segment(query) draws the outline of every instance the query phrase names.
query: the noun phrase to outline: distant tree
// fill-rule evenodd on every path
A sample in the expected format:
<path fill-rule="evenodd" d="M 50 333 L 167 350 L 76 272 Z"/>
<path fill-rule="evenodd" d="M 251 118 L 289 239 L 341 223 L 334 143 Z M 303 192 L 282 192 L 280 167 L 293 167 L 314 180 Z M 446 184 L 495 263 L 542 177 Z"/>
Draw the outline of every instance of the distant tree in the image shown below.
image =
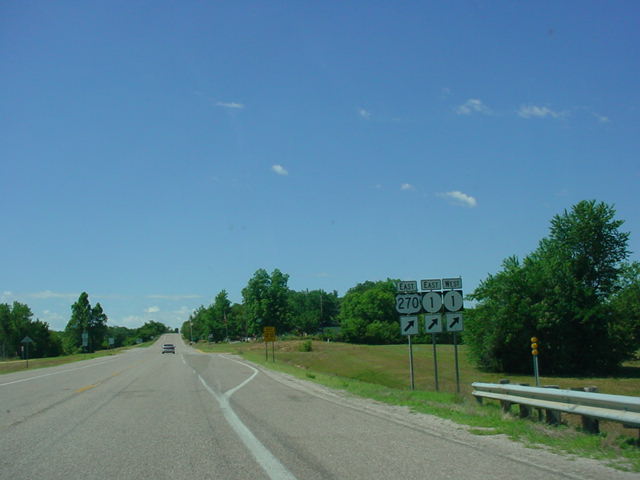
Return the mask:
<path fill-rule="evenodd" d="M 289 298 L 291 317 L 291 327 L 299 333 L 315 333 L 323 327 L 334 326 L 339 309 L 339 302 L 337 292 L 328 293 L 322 290 L 315 290 L 307 291 L 291 291 Z"/>
<path fill-rule="evenodd" d="M 539 360 L 544 372 L 578 374 L 610 371 L 633 354 L 633 342 L 624 341 L 621 319 L 613 315 L 609 303 L 614 301 L 624 261 L 629 253 L 627 246 L 629 234 L 619 231 L 623 221 L 615 219 L 615 210 L 611 206 L 593 201 L 583 201 L 552 219 L 549 237 L 542 239 L 538 248 L 521 262 L 514 256 L 503 261 L 502 271 L 483 280 L 470 297 L 478 302 L 473 313 L 465 319 L 465 340 L 473 357 L 481 367 L 494 371 L 525 372 L 531 369 L 529 341 L 532 336 L 538 337 L 541 345 Z M 618 303 L 624 303 L 621 296 Z"/>
<path fill-rule="evenodd" d="M 369 281 L 359 284 L 348 291 L 342 299 L 340 310 L 338 317 L 342 331 L 342 334 L 346 341 L 354 343 L 381 344 L 397 343 L 401 340 L 399 332 L 399 322 L 398 315 L 395 309 L 395 297 L 396 289 L 394 280 L 373 282 Z"/>
<path fill-rule="evenodd" d="M 58 356 L 61 352 L 61 346 L 57 335 L 50 331 L 47 323 L 34 318 L 31 309 L 25 304 L 14 302 L 11 306 L 7 304 L 0 304 L 0 355 L 7 357 L 20 356 L 23 345 L 22 340 L 27 336 L 33 341 L 29 345 L 29 356 L 33 358 L 49 356 Z"/>
<path fill-rule="evenodd" d="M 136 331 L 136 336 L 144 341 L 149 341 L 154 339 L 165 333 L 169 330 L 167 326 L 160 322 L 154 321 L 147 321 L 140 327 Z"/>
<path fill-rule="evenodd" d="M 275 269 L 270 276 L 264 269 L 259 269 L 249 281 L 246 287 L 242 290 L 244 311 L 247 321 L 248 335 L 261 335 L 263 326 L 275 326 L 278 334 L 287 332 L 290 328 L 289 323 L 290 316 L 289 291 L 287 284 L 289 276 Z"/>
<path fill-rule="evenodd" d="M 82 334 L 88 331 L 91 320 L 92 311 L 87 292 L 82 292 L 77 300 L 71 307 L 72 312 L 71 317 L 65 329 L 64 349 L 66 353 L 75 353 L 81 351 L 82 347 Z"/>
<path fill-rule="evenodd" d="M 93 351 L 107 346 L 105 336 L 107 332 L 107 324 L 108 318 L 99 302 L 91 310 L 91 314 L 88 326 L 89 338 L 89 343 Z"/>
<path fill-rule="evenodd" d="M 226 290 L 223 290 L 216 295 L 213 303 L 209 308 L 208 326 L 209 338 L 213 341 L 221 341 L 226 339 L 229 335 L 229 316 L 231 308 L 231 303 L 228 298 Z"/>
<path fill-rule="evenodd" d="M 105 336 L 107 333 L 107 323 L 108 319 L 101 306 L 98 302 L 92 309 L 88 294 L 83 291 L 76 302 L 71 306 L 72 314 L 64 332 L 63 346 L 66 353 L 75 353 L 82 350 L 82 334 L 87 332 L 88 338 L 88 344 L 86 351 L 92 352 L 105 346 Z"/>

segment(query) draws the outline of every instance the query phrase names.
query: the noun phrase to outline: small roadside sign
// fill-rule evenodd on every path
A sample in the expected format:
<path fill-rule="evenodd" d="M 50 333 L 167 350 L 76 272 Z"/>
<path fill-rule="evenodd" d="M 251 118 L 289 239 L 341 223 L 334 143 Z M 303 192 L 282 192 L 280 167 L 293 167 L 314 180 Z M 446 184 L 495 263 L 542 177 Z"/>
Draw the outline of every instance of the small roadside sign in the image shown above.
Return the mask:
<path fill-rule="evenodd" d="M 399 293 L 410 293 L 417 292 L 418 288 L 417 287 L 417 281 L 399 281 L 396 285 L 398 294 Z"/>
<path fill-rule="evenodd" d="M 455 312 L 461 310 L 463 306 L 463 296 L 461 291 L 457 290 L 453 290 L 445 293 L 443 297 L 443 303 L 447 311 Z"/>
<path fill-rule="evenodd" d="M 442 288 L 442 284 L 441 279 L 429 279 L 425 280 L 421 280 L 421 291 L 437 290 L 441 290 Z"/>
<path fill-rule="evenodd" d="M 396 311 L 401 314 L 411 314 L 420 312 L 421 306 L 421 296 L 418 294 L 396 294 Z"/>
<path fill-rule="evenodd" d="M 437 333 L 441 333 L 443 329 L 442 324 L 442 314 L 428 314 L 424 316 L 425 322 L 425 333 L 431 333 L 429 334 Z"/>
<path fill-rule="evenodd" d="M 418 334 L 419 327 L 418 326 L 418 316 L 400 316 L 401 332 L 402 335 L 414 335 Z"/>
<path fill-rule="evenodd" d="M 82 346 L 84 347 L 88 347 L 88 343 L 89 335 L 87 332 L 83 332 L 81 335 L 82 341 Z"/>
<path fill-rule="evenodd" d="M 458 332 L 463 331 L 463 313 L 446 313 L 445 315 L 447 327 L 446 327 L 448 332 Z"/>
<path fill-rule="evenodd" d="M 265 343 L 266 342 L 275 342 L 276 340 L 276 328 L 272 326 L 268 326 L 263 328 L 263 334 Z"/>
<path fill-rule="evenodd" d="M 462 289 L 462 279 L 460 278 L 445 278 L 443 279 L 442 280 L 442 288 L 445 289 Z"/>

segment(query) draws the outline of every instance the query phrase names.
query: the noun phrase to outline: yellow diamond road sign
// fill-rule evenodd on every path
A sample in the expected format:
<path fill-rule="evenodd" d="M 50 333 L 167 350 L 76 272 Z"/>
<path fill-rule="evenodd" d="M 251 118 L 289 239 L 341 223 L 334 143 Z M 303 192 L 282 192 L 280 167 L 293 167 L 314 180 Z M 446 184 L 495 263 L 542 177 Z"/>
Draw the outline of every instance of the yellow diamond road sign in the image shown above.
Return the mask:
<path fill-rule="evenodd" d="M 275 342 L 276 340 L 276 331 L 275 327 L 264 327 L 263 330 L 264 341 L 267 342 Z"/>

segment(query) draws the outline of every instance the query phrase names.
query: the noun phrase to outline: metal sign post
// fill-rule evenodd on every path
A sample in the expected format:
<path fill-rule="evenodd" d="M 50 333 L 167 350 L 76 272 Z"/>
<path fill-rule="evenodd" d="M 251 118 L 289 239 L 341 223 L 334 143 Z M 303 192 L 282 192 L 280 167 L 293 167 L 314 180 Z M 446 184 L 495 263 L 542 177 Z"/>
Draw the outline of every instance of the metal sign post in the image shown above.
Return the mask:
<path fill-rule="evenodd" d="M 400 316 L 401 334 L 408 336 L 409 356 L 410 378 L 410 385 L 411 391 L 415 389 L 414 371 L 413 362 L 412 335 L 418 334 L 418 316 Z"/>
<path fill-rule="evenodd" d="M 265 358 L 268 362 L 268 343 L 271 342 L 272 344 L 272 361 L 275 362 L 275 348 L 276 332 L 276 328 L 271 326 L 263 327 L 263 335 L 265 343 Z"/>
<path fill-rule="evenodd" d="M 455 364 L 456 382 L 456 389 L 457 393 L 460 393 L 460 385 L 459 362 L 458 352 L 457 333 L 463 331 L 463 314 L 459 312 L 450 312 L 445 314 L 447 327 L 447 331 L 451 332 L 453 333 L 454 353 Z"/>
<path fill-rule="evenodd" d="M 25 352 L 26 364 L 26 368 L 28 368 L 29 364 L 29 344 L 34 342 L 33 341 L 30 337 L 26 336 L 22 339 L 21 343 L 25 344 Z"/>
<path fill-rule="evenodd" d="M 435 387 L 436 391 L 439 391 L 439 387 L 438 368 L 437 358 L 436 337 L 436 333 L 432 334 L 433 350 L 434 361 L 435 381 Z"/>

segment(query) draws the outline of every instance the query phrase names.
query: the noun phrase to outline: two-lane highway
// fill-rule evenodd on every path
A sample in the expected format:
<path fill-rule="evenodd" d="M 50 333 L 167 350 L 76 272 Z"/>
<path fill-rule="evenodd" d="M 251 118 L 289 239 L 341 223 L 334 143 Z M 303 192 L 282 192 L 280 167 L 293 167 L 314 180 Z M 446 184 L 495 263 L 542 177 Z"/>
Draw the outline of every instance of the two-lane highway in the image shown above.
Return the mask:
<path fill-rule="evenodd" d="M 268 372 L 232 356 L 202 354 L 185 345 L 177 334 L 168 334 L 150 348 L 136 349 L 116 356 L 0 377 L 0 479 L 126 479 L 139 478 L 184 479 L 188 478 L 245 479 L 445 479 L 513 479 L 598 479 L 639 478 L 635 475 L 614 471 L 588 460 L 570 460 L 544 452 L 526 449 L 503 438 L 472 436 L 461 427 L 428 416 L 411 414 L 402 409 L 353 398 L 280 374 Z M 177 345 L 176 354 L 161 354 L 160 345 L 168 341 Z"/>

